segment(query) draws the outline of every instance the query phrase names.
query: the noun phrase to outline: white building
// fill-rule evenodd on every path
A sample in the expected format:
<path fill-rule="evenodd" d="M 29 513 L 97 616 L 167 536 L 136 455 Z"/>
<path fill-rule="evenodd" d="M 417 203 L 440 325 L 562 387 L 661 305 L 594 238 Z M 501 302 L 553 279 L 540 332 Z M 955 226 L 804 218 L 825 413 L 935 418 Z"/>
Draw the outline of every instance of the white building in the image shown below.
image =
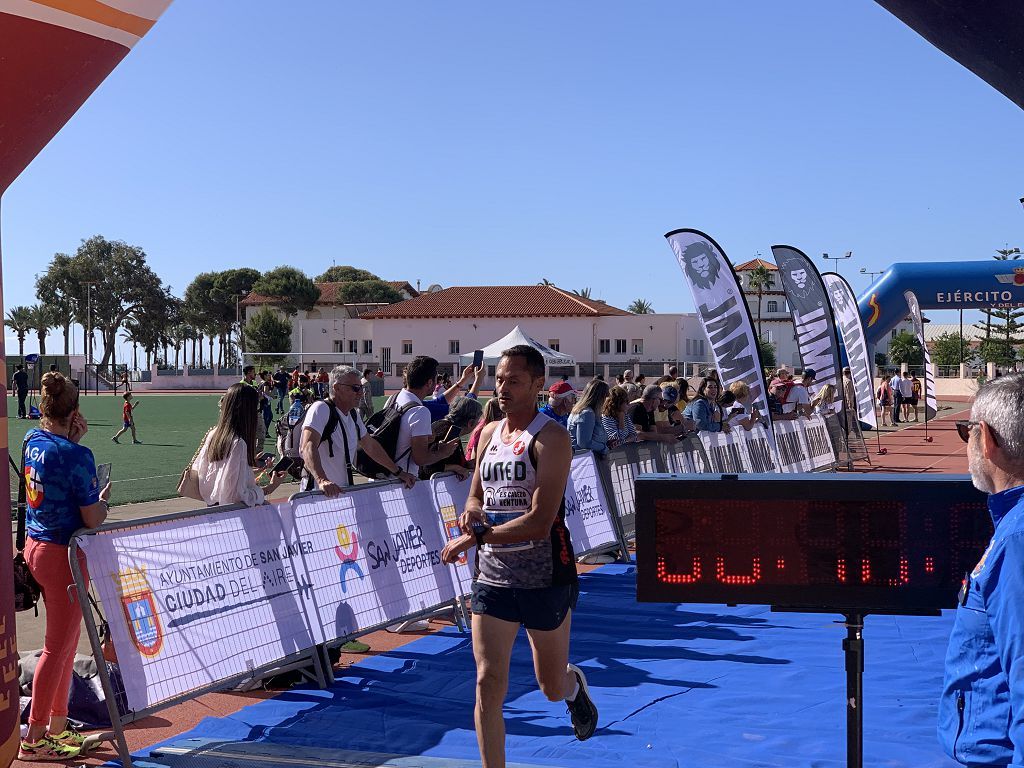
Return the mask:
<path fill-rule="evenodd" d="M 550 375 L 567 374 L 582 381 L 596 374 L 611 376 L 630 366 L 650 376 L 662 376 L 667 365 L 705 363 L 711 350 L 695 313 L 639 315 L 550 286 L 457 286 L 417 295 L 399 303 L 369 307 L 339 304 L 331 299 L 337 295 L 337 284 L 319 284 L 322 299 L 312 310 L 293 316 L 293 351 L 301 351 L 307 365 L 318 355 L 330 355 L 320 360 L 336 362 L 339 354 L 358 367 L 382 368 L 389 377 L 388 386 L 397 386 L 405 366 L 416 355 L 428 355 L 439 360 L 444 370 L 457 372 L 459 355 L 479 349 L 506 335 L 516 324 L 536 340 L 573 357 L 578 365 L 569 369 L 551 368 Z M 250 295 L 242 303 L 248 315 L 258 307 L 275 305 L 271 297 Z"/>

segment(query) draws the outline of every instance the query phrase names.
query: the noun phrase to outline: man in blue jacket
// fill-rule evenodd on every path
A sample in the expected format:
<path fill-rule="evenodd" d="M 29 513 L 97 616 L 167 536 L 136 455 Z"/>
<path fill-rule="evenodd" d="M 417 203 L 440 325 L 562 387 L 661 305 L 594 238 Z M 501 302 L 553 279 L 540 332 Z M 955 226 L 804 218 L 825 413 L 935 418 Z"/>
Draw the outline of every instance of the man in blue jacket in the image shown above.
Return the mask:
<path fill-rule="evenodd" d="M 973 404 L 970 420 L 956 422 L 960 437 L 967 442 L 971 477 L 975 487 L 990 494 L 987 504 L 996 529 L 989 545 L 973 570 L 965 578 L 946 656 L 944 688 L 939 707 L 938 737 L 946 752 L 963 765 L 1024 768 L 1024 419 L 1024 373 L 997 378 L 980 389 Z"/>

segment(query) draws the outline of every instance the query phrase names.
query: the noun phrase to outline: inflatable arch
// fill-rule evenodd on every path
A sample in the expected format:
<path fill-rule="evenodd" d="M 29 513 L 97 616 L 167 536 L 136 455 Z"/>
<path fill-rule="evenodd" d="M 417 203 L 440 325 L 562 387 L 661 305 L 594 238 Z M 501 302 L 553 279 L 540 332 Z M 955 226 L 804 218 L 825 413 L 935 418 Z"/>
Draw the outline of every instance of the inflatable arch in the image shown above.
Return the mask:
<path fill-rule="evenodd" d="M 1004 261 L 992 260 L 975 262 L 917 263 L 898 263 L 891 266 L 858 300 L 868 345 L 874 347 L 908 315 L 908 306 L 903 294 L 907 290 L 913 290 L 923 310 L 950 309 L 985 309 L 1024 306 L 1024 261 Z"/>

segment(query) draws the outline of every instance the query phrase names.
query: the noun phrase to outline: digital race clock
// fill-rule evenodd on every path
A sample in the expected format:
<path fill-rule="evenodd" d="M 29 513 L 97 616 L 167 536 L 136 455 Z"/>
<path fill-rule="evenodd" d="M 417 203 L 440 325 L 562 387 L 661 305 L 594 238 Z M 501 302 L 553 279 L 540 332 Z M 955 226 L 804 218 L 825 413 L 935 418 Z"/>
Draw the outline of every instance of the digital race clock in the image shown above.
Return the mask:
<path fill-rule="evenodd" d="M 964 574 L 976 565 L 993 532 L 984 494 L 975 489 L 967 476 L 875 475 L 703 475 L 644 475 L 636 481 L 638 600 L 651 602 L 765 604 L 780 608 L 915 612 L 954 607 Z"/>

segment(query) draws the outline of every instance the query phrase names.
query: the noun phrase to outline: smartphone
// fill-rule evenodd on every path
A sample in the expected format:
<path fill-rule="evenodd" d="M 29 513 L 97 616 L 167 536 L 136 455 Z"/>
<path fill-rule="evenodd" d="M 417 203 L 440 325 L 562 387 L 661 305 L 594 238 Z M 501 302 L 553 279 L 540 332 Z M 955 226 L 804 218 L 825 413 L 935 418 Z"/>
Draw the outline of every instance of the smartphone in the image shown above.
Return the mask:
<path fill-rule="evenodd" d="M 260 452 L 256 457 L 256 462 L 258 466 L 266 467 L 273 463 L 274 455 L 268 452 Z"/>
<path fill-rule="evenodd" d="M 97 470 L 98 488 L 102 491 L 110 481 L 111 467 L 111 463 L 104 463 L 97 465 Z"/>
<path fill-rule="evenodd" d="M 475 369 L 479 368 L 482 365 L 483 361 L 484 354 L 483 350 L 475 350 L 473 356 L 473 360 L 472 367 Z"/>
<path fill-rule="evenodd" d="M 292 458 L 285 456 L 271 469 L 274 473 L 286 471 L 291 467 L 294 462 Z"/>

